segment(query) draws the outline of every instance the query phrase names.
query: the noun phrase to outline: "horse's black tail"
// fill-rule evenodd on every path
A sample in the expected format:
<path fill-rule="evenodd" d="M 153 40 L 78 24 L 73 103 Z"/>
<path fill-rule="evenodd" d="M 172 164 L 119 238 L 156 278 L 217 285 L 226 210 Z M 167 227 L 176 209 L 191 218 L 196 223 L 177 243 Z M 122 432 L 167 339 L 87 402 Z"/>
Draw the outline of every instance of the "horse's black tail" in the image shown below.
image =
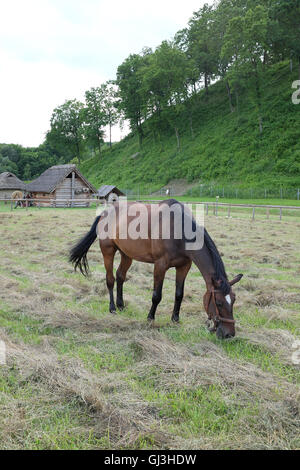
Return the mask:
<path fill-rule="evenodd" d="M 69 261 L 74 264 L 75 272 L 79 266 L 80 271 L 84 276 L 88 276 L 89 272 L 89 267 L 87 259 L 87 254 L 91 246 L 97 238 L 97 226 L 101 216 L 98 216 L 95 220 L 89 232 L 70 250 L 70 254 Z"/>

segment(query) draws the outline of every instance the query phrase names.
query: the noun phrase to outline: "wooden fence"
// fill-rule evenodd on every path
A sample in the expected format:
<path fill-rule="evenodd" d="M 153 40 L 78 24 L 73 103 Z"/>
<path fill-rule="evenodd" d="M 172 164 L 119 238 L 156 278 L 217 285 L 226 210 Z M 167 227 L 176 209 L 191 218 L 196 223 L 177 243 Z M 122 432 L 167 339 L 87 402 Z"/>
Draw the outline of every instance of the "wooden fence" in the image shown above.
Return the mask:
<path fill-rule="evenodd" d="M 267 205 L 243 204 L 226 203 L 216 202 L 187 202 L 184 204 L 195 205 L 204 205 L 205 213 L 207 216 L 211 213 L 217 217 L 220 215 L 220 208 L 227 208 L 227 218 L 231 217 L 232 209 L 239 208 L 250 209 L 252 220 L 255 220 L 258 210 L 265 209 L 266 218 L 269 219 L 271 210 L 275 210 L 278 211 L 278 216 L 281 221 L 283 217 L 283 211 L 296 211 L 295 213 L 300 216 L 300 206 L 289 206 Z M 30 203 L 33 203 L 35 207 L 41 208 L 44 201 L 37 199 L 19 199 L 18 201 L 11 199 L 0 199 L 0 202 L 10 203 L 10 208 L 12 211 L 17 202 L 22 202 L 26 210 L 30 207 Z M 54 199 L 50 201 L 50 207 L 54 208 L 58 206 L 60 207 L 70 208 L 75 207 L 74 202 L 75 201 L 62 199 Z M 85 202 L 89 206 L 93 203 L 97 206 L 102 205 L 103 201 L 96 199 L 79 199 L 75 202 Z M 141 200 L 135 202 L 140 202 L 157 204 L 161 201 L 153 200 Z"/>
<path fill-rule="evenodd" d="M 209 202 L 202 202 L 186 201 L 183 203 L 191 205 L 204 205 L 206 215 L 209 215 L 210 208 L 212 212 L 218 218 L 220 208 L 227 208 L 227 218 L 231 217 L 233 207 L 234 208 L 241 208 L 250 209 L 251 211 L 252 220 L 255 220 L 258 209 L 265 209 L 267 219 L 270 219 L 270 210 L 278 210 L 278 215 L 280 220 L 282 220 L 284 210 L 299 211 L 295 213 L 300 216 L 300 206 L 285 206 L 271 205 L 239 204 L 231 203 Z M 161 201 L 153 200 L 142 200 L 138 202 L 158 203 Z"/>
<path fill-rule="evenodd" d="M 102 204 L 101 200 L 97 199 L 78 199 L 74 200 L 70 199 L 49 199 L 49 202 L 45 203 L 45 200 L 36 198 L 32 199 L 22 198 L 24 199 L 11 199 L 5 198 L 7 199 L 0 199 L 0 203 L 3 202 L 6 204 L 10 204 L 11 211 L 18 203 L 22 203 L 22 207 L 26 209 L 26 210 L 30 207 L 36 207 L 40 208 L 44 207 L 61 208 L 73 208 L 77 207 L 79 203 L 84 203 L 88 208 L 92 202 L 97 205 Z M 79 207 L 84 207 L 83 205 Z"/>

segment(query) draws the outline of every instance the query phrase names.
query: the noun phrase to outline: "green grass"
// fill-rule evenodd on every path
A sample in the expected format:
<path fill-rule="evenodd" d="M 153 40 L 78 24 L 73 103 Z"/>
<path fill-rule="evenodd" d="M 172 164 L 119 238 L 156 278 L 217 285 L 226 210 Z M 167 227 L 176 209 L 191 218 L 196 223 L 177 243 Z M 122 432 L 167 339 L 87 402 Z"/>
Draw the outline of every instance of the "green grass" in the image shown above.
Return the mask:
<path fill-rule="evenodd" d="M 292 340 L 299 337 L 298 261 L 298 229 L 292 220 L 279 227 L 274 220 L 218 219 L 212 216 L 206 219 L 207 228 L 224 254 L 224 261 L 230 275 L 244 272 L 245 277 L 236 288 L 237 300 L 235 315 L 237 322 L 237 336 L 229 341 L 220 341 L 206 329 L 202 302 L 204 284 L 199 272 L 193 267 L 187 280 L 180 325 L 173 325 L 170 321 L 174 299 L 174 273 L 171 269 L 167 274 L 161 301 L 154 326 L 147 325 L 146 318 L 151 301 L 153 274 L 149 266 L 134 262 L 124 289 L 126 309 L 115 316 L 108 313 L 108 298 L 105 282 L 105 272 L 98 246 L 94 245 L 89 254 L 92 277 L 87 279 L 73 272 L 67 258 L 68 249 L 94 219 L 94 210 L 42 209 L 16 212 L 9 217 L 3 217 L 1 225 L 0 254 L 2 261 L 0 273 L 1 282 L 0 335 L 8 343 L 8 364 L 0 369 L 0 447 L 30 449 L 124 449 L 207 448 L 299 448 L 295 394 L 299 389 L 299 368 L 291 363 Z M 261 296 L 266 296 L 266 307 L 257 303 Z M 223 369 L 228 362 L 229 368 L 224 376 Z"/>
<path fill-rule="evenodd" d="M 28 316 L 21 314 L 19 314 L 4 310 L 0 309 L 0 328 L 2 328 L 10 335 L 16 340 L 21 340 L 26 343 L 33 344 L 40 344 L 42 340 L 43 335 L 47 335 L 51 332 L 51 328 L 47 328 L 43 327 L 43 322 L 34 319 Z"/>
<path fill-rule="evenodd" d="M 235 425 L 237 419 L 240 412 L 245 414 L 250 411 L 225 402 L 221 387 L 214 386 L 204 387 L 200 387 L 195 390 L 178 390 L 175 392 L 163 393 L 155 391 L 155 388 L 149 388 L 149 383 L 146 382 L 144 395 L 146 399 L 157 404 L 161 407 L 160 415 L 168 419 L 172 419 L 174 423 L 178 424 L 181 432 L 188 437 L 202 433 L 210 436 L 216 433 L 220 435 L 230 432 L 231 427 Z M 231 398 L 234 402 L 234 393 Z"/>

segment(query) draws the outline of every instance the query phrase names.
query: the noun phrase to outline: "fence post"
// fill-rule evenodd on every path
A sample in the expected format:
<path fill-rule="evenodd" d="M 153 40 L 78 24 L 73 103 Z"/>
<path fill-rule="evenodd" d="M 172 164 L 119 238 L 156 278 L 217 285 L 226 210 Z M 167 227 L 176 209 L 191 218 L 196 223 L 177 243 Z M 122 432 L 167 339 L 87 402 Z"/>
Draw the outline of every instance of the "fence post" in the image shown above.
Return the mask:
<path fill-rule="evenodd" d="M 230 218 L 231 212 L 231 205 L 229 205 L 228 210 L 228 218 Z"/>
<path fill-rule="evenodd" d="M 255 207 L 253 207 L 252 221 L 253 220 L 255 220 Z"/>
<path fill-rule="evenodd" d="M 280 209 L 280 220 L 282 220 L 282 206 Z"/>
<path fill-rule="evenodd" d="M 210 205 L 206 204 L 206 215 L 208 215 L 209 211 L 209 206 Z"/>
<path fill-rule="evenodd" d="M 267 212 L 267 218 L 269 221 L 270 215 L 270 210 L 268 207 Z"/>

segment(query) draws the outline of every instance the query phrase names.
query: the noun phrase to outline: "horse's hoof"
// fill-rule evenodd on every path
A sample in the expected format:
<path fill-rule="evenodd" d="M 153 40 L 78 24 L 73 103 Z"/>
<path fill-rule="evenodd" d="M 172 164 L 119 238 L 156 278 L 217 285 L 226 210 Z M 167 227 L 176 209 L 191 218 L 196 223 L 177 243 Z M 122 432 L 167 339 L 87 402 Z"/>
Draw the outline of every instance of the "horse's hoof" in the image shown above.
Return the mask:
<path fill-rule="evenodd" d="M 115 315 L 118 313 L 114 310 L 110 310 L 110 313 L 114 315 Z"/>
<path fill-rule="evenodd" d="M 119 306 L 118 304 L 117 306 L 118 310 L 120 311 L 124 311 L 125 307 L 124 305 Z"/>
<path fill-rule="evenodd" d="M 180 322 L 179 318 L 173 317 L 171 319 L 174 324 L 179 324 Z"/>

